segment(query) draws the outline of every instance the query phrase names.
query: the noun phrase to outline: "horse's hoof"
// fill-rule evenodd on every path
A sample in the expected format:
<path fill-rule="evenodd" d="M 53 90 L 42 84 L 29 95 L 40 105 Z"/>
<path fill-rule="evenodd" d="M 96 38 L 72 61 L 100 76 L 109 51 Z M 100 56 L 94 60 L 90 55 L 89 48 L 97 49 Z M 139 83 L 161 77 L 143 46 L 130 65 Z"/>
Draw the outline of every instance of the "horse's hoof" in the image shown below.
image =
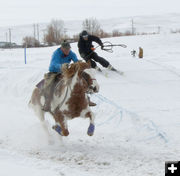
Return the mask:
<path fill-rule="evenodd" d="M 59 125 L 56 125 L 52 126 L 52 128 L 53 129 L 58 133 L 61 135 L 62 135 L 62 130 L 60 126 Z"/>
<path fill-rule="evenodd" d="M 62 130 L 63 136 L 68 136 L 69 135 L 69 131 L 68 130 L 64 130 L 63 132 Z"/>
<path fill-rule="evenodd" d="M 92 136 L 94 134 L 94 130 L 95 128 L 94 124 L 90 124 L 89 129 L 88 127 L 88 132 L 87 132 L 89 136 Z"/>

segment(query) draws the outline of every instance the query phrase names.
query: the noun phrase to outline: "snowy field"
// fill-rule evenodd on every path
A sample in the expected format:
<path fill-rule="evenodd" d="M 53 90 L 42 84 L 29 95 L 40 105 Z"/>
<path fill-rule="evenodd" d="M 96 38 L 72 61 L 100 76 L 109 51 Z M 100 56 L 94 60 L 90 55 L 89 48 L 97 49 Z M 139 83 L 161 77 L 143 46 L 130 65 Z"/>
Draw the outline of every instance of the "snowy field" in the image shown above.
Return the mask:
<path fill-rule="evenodd" d="M 86 134 L 89 122 L 89 120 L 80 118 L 68 122 L 70 135 L 67 137 L 60 138 L 51 128 L 54 122 L 50 115 L 46 113 L 46 118 L 51 134 L 52 139 L 55 143 L 49 144 L 39 121 L 34 114 L 32 110 L 28 108 L 28 104 L 33 88 L 42 78 L 44 73 L 47 72 L 51 56 L 56 47 L 31 49 L 27 49 L 27 65 L 24 64 L 24 49 L 0 50 L 0 141 L 0 176 L 51 176 L 131 176 L 138 175 L 151 176 L 160 176 L 164 175 L 164 170 L 165 161 L 175 161 L 180 159 L 180 53 L 180 35 L 174 34 L 163 34 L 161 35 L 137 36 L 106 39 L 104 41 L 108 40 L 115 44 L 122 43 L 128 45 L 127 49 L 116 47 L 113 53 L 107 53 L 97 48 L 97 52 L 102 56 L 109 60 L 111 64 L 120 70 L 124 71 L 125 75 L 121 76 L 103 68 L 103 74 L 97 72 L 97 79 L 100 85 L 100 92 L 90 98 L 97 103 L 96 107 L 92 108 L 96 116 L 96 127 L 94 136 L 90 137 Z M 134 49 L 137 50 L 140 45 L 144 50 L 144 59 L 133 58 L 129 52 Z M 72 50 L 77 53 L 77 44 L 72 44 Z"/>

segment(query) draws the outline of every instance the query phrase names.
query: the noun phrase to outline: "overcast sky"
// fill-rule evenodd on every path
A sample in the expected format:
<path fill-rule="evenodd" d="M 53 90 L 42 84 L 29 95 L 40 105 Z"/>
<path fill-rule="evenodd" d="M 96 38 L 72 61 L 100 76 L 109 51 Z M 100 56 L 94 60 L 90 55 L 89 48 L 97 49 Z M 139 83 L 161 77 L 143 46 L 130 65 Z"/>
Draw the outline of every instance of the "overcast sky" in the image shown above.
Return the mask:
<path fill-rule="evenodd" d="M 116 17 L 138 16 L 147 15 L 161 14 L 174 13 L 180 13 L 180 0 L 0 0 L 0 26 L 11 26 L 23 24 L 27 24 L 44 22 L 48 22 L 52 19 L 73 20 L 82 20 L 86 18 L 92 17 L 96 17 L 98 19 L 104 19 Z"/>

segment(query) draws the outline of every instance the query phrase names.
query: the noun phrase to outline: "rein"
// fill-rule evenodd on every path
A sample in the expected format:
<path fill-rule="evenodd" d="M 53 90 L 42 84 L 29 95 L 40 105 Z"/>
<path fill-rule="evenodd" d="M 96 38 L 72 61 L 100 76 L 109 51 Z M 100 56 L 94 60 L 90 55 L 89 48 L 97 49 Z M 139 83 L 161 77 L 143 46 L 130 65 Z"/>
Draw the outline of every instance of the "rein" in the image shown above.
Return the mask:
<path fill-rule="evenodd" d="M 82 77 L 86 82 L 89 88 L 89 86 L 90 86 L 87 79 L 82 75 L 84 74 L 88 74 L 84 72 L 82 72 L 81 75 Z M 97 80 L 94 78 L 89 78 L 90 81 Z"/>
<path fill-rule="evenodd" d="M 69 87 L 69 85 L 67 85 L 66 92 L 64 97 L 62 101 L 58 106 L 58 108 L 61 108 L 63 104 L 64 103 L 68 93 Z M 62 84 L 60 83 L 64 81 L 62 80 L 61 79 L 57 85 L 56 84 L 55 90 L 58 86 L 59 84 L 61 87 Z"/>
<path fill-rule="evenodd" d="M 69 86 L 67 86 L 66 93 L 63 100 L 59 105 L 58 108 L 61 108 L 63 104 L 64 103 L 68 93 L 69 88 L 68 90 Z"/>

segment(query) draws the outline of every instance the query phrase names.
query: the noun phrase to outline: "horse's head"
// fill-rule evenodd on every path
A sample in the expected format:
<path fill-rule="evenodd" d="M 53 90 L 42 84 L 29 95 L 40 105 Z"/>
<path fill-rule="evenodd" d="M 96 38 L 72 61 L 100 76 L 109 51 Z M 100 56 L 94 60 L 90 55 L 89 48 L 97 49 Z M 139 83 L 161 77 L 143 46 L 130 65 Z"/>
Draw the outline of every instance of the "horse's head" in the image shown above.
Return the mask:
<path fill-rule="evenodd" d="M 83 80 L 84 84 L 88 85 L 87 86 L 87 90 L 86 92 L 90 94 L 99 92 L 99 84 L 98 84 L 96 79 L 95 76 L 94 70 L 91 68 L 86 68 L 88 69 L 84 69 L 81 73 L 81 76 Z"/>
<path fill-rule="evenodd" d="M 82 80 L 84 85 L 86 88 L 86 92 L 92 94 L 92 93 L 96 93 L 99 92 L 99 84 L 98 84 L 96 79 L 95 77 L 95 73 L 94 69 L 91 68 L 91 64 L 89 61 L 88 63 L 80 62 L 79 65 L 79 75 Z"/>

